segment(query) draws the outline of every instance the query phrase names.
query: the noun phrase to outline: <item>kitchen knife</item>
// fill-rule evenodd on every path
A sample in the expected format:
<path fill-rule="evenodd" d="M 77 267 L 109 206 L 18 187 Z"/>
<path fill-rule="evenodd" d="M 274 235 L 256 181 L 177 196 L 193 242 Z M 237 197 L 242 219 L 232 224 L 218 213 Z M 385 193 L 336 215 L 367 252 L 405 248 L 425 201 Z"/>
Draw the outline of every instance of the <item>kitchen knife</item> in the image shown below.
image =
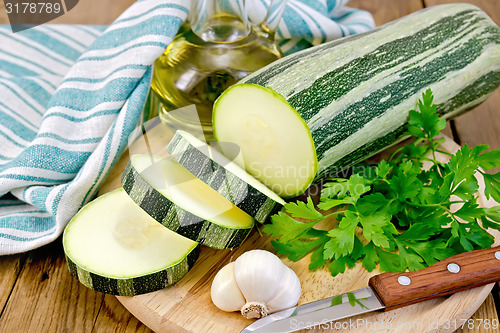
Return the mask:
<path fill-rule="evenodd" d="M 271 333 L 292 332 L 311 327 L 323 327 L 330 322 L 348 318 L 357 315 L 379 310 L 386 311 L 438 297 L 500 281 L 500 247 L 471 251 L 453 256 L 421 270 L 412 272 L 396 273 L 384 273 L 371 277 L 368 286 L 355 291 L 305 304 L 272 314 L 256 321 L 244 329 L 241 333 Z"/>

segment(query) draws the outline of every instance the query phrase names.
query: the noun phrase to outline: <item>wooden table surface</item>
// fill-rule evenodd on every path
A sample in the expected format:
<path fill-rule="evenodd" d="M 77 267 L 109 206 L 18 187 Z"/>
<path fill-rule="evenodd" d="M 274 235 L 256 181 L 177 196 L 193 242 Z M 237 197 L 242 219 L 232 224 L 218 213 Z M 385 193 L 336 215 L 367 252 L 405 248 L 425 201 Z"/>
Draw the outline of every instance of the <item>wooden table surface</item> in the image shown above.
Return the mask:
<path fill-rule="evenodd" d="M 66 266 L 60 238 L 51 244 L 24 254 L 0 257 L 0 332 L 152 332 L 122 306 L 114 296 L 106 295 L 87 289 L 71 276 Z M 457 143 L 470 145 L 489 144 L 492 149 L 500 149 L 500 117 L 496 117 L 500 110 L 500 88 L 492 96 L 477 108 L 449 122 L 446 134 L 453 138 Z M 132 0 L 80 0 L 77 6 L 68 13 L 56 19 L 50 23 L 96 24 L 109 24 L 134 2 Z M 350 0 L 350 7 L 366 9 L 374 15 L 377 26 L 428 6 L 444 3 L 458 2 L 450 0 Z M 492 293 L 474 315 L 478 322 L 482 319 L 498 320 L 498 314 L 495 302 L 498 298 L 498 288 L 494 288 Z M 500 24 L 500 0 L 470 0 L 463 2 L 473 3 L 489 14 L 497 24 Z M 499 332 L 500 330 L 487 329 L 476 327 L 472 329 L 460 329 L 456 332 Z M 8 24 L 3 1 L 0 0 L 0 24 Z"/>

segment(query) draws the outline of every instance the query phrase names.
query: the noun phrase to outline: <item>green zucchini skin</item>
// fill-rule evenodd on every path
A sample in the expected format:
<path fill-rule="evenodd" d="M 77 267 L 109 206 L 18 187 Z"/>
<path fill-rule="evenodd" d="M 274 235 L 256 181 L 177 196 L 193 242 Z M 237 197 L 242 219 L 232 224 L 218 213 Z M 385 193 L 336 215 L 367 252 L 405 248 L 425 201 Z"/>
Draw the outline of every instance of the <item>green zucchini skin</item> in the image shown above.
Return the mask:
<path fill-rule="evenodd" d="M 280 211 L 285 201 L 280 200 L 279 202 L 274 200 L 233 173 L 225 168 L 224 166 L 232 162 L 220 154 L 213 158 L 209 158 L 210 153 L 217 154 L 217 152 L 211 151 L 209 152 L 212 148 L 208 146 L 202 147 L 195 147 L 182 136 L 178 130 L 166 148 L 167 152 L 179 163 L 194 175 L 219 193 L 243 211 L 250 215 L 258 222 L 264 223 L 268 217 Z"/>
<path fill-rule="evenodd" d="M 80 282 L 87 287 L 102 293 L 120 296 L 133 296 L 156 291 L 174 284 L 187 274 L 195 263 L 199 256 L 200 250 L 200 244 L 198 244 L 184 259 L 175 265 L 167 268 L 147 275 L 130 278 L 112 278 L 93 273 L 83 268 L 74 262 L 66 254 L 66 260 L 70 273 Z"/>
<path fill-rule="evenodd" d="M 235 248 L 241 245 L 251 231 L 252 227 L 237 229 L 227 228 L 218 225 L 207 220 L 204 220 L 174 204 L 147 182 L 136 170 L 133 165 L 131 160 L 127 165 L 122 176 L 122 186 L 134 202 L 138 205 L 153 218 L 167 228 L 187 238 L 212 248 L 219 249 Z"/>
<path fill-rule="evenodd" d="M 485 13 L 475 6 L 467 4 L 451 4 L 431 7 L 365 33 L 348 37 L 301 51 L 278 60 L 241 80 L 239 85 L 251 84 L 261 86 L 282 96 L 304 119 L 311 132 L 318 160 L 318 171 L 313 181 L 333 175 L 369 157 L 402 140 L 407 127 L 408 110 L 415 109 L 423 91 L 432 88 L 440 115 L 446 119 L 454 117 L 475 107 L 488 98 L 500 84 L 500 29 Z M 216 133 L 218 124 L 213 122 Z"/>

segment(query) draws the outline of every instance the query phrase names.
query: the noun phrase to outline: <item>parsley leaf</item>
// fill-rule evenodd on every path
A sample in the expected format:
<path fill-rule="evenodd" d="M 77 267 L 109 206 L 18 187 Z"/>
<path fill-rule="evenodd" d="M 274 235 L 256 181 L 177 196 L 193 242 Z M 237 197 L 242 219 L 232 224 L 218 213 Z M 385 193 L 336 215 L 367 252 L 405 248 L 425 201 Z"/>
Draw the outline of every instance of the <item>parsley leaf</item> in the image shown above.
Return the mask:
<path fill-rule="evenodd" d="M 370 272 L 374 270 L 379 261 L 379 258 L 376 251 L 374 244 L 371 242 L 364 246 L 364 251 L 365 255 L 363 259 L 362 263 L 366 270 Z"/>
<path fill-rule="evenodd" d="M 310 252 L 323 244 L 325 240 L 320 238 L 314 240 L 308 241 L 310 240 L 295 240 L 287 243 L 283 243 L 277 240 L 272 241 L 272 244 L 279 254 L 288 255 L 288 258 L 292 261 L 297 261 L 301 259 L 305 256 Z"/>
<path fill-rule="evenodd" d="M 482 154 L 478 157 L 479 165 L 482 169 L 489 170 L 500 166 L 500 150 L 493 150 L 495 151 L 490 151 Z"/>
<path fill-rule="evenodd" d="M 418 255 L 411 250 L 411 248 L 407 248 L 403 243 L 396 241 L 399 252 L 400 264 L 400 268 L 404 270 L 409 269 L 407 270 L 414 271 L 419 270 L 425 267 L 423 263 L 423 259 Z"/>
<path fill-rule="evenodd" d="M 390 222 L 390 215 L 383 211 L 374 213 L 368 216 L 360 215 L 359 218 L 360 223 L 363 229 L 363 235 L 367 241 L 372 241 L 374 245 L 379 246 L 385 248 L 389 248 L 389 238 L 393 232 L 398 233 Z M 385 231 L 389 231 L 387 235 Z"/>
<path fill-rule="evenodd" d="M 272 223 L 264 226 L 263 231 L 264 232 L 276 238 L 280 238 L 280 243 L 286 243 L 294 240 L 298 238 L 307 231 L 311 229 L 318 221 L 305 222 L 301 222 L 296 220 L 284 212 L 282 211 L 277 214 L 273 215 L 271 219 Z"/>
<path fill-rule="evenodd" d="M 373 212 L 377 211 L 387 206 L 390 201 L 381 193 L 371 193 L 365 196 L 364 196 L 358 200 L 357 208 L 359 212 L 363 215 L 368 215 Z"/>
<path fill-rule="evenodd" d="M 379 178 L 384 179 L 389 175 L 392 170 L 392 166 L 387 162 L 388 161 L 382 160 L 375 169 L 376 169 L 376 173 Z"/>
<path fill-rule="evenodd" d="M 324 259 L 330 259 L 334 258 L 337 259 L 352 252 L 354 246 L 355 230 L 359 222 L 358 215 L 351 211 L 346 211 L 344 216 L 341 220 L 339 224 L 338 228 L 333 229 L 328 232 L 328 236 L 332 238 L 325 244 L 324 255 Z"/>
<path fill-rule="evenodd" d="M 493 175 L 487 174 L 483 174 L 484 179 L 485 183 L 485 192 L 484 192 L 487 199 L 490 199 L 490 197 L 497 202 L 500 202 L 500 172 Z"/>
<path fill-rule="evenodd" d="M 400 262 L 399 255 L 396 254 L 385 250 L 379 247 L 375 247 L 375 250 L 379 259 L 380 269 L 387 272 L 401 272 L 405 270 L 400 266 Z"/>
<path fill-rule="evenodd" d="M 324 244 L 323 244 L 314 251 L 311 255 L 310 261 L 309 270 L 313 270 L 324 266 L 326 262 L 323 255 L 324 249 Z"/>
<path fill-rule="evenodd" d="M 446 122 L 444 119 L 440 119 L 436 111 L 436 105 L 433 104 L 433 95 L 430 89 L 422 94 L 422 99 L 418 103 L 420 112 L 411 109 L 409 116 L 409 124 L 408 131 L 416 137 L 423 138 L 436 137 L 446 126 Z"/>
<path fill-rule="evenodd" d="M 293 203 L 289 203 L 285 204 L 285 208 L 287 212 L 291 214 L 292 217 L 307 219 L 322 219 L 324 215 L 317 211 L 312 201 L 311 197 L 307 197 L 307 203 L 300 201 Z"/>

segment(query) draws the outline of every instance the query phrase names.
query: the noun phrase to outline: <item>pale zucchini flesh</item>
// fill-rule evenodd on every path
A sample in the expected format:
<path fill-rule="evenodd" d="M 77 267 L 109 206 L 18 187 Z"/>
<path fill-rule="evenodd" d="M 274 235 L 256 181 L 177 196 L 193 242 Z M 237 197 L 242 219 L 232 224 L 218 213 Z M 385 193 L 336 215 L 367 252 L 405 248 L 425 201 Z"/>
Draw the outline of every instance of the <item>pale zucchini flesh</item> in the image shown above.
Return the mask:
<path fill-rule="evenodd" d="M 188 239 L 164 227 L 154 220 L 132 201 L 122 188 L 99 197 L 82 208 L 69 223 L 64 232 L 63 239 L 64 250 L 70 271 L 77 279 L 89 288 L 105 293 L 117 295 L 129 296 L 152 292 L 166 287 L 180 280 L 191 269 L 199 254 L 198 243 Z"/>
<path fill-rule="evenodd" d="M 315 149 L 309 129 L 299 114 L 282 98 L 270 90 L 258 85 L 248 84 L 244 85 L 235 85 L 229 88 L 224 92 L 223 97 L 218 99 L 214 107 L 214 134 L 219 142 L 230 142 L 239 146 L 242 152 L 246 171 L 282 197 L 291 197 L 306 190 L 313 180 L 318 168 Z"/>
<path fill-rule="evenodd" d="M 222 249 L 239 247 L 254 225 L 254 219 L 234 205 L 213 189 L 204 183 L 179 164 L 171 159 L 147 155 L 133 155 L 122 176 L 122 184 L 125 190 L 136 204 L 164 226 L 188 238 L 210 247 Z"/>
<path fill-rule="evenodd" d="M 231 159 L 224 156 L 216 149 L 187 132 L 178 130 L 166 148 L 168 153 L 180 164 L 188 170 L 195 176 L 211 187 L 242 210 L 253 217 L 258 222 L 265 222 L 268 217 L 280 210 L 285 203 L 282 198 L 257 180 L 240 167 L 243 159 L 238 150 L 234 149 L 229 155 Z M 219 142 L 218 148 L 224 147 L 226 152 L 236 145 L 229 147 Z"/>
<path fill-rule="evenodd" d="M 282 196 L 299 195 L 307 185 L 308 180 L 317 181 L 341 171 L 399 141 L 406 129 L 409 110 L 415 109 L 423 91 L 432 89 L 440 115 L 444 118 L 454 117 L 480 104 L 500 85 L 500 29 L 486 14 L 476 7 L 468 4 L 452 4 L 428 8 L 368 32 L 327 43 L 284 57 L 248 76 L 222 94 L 215 103 L 213 117 L 214 130 L 217 140 L 233 142 L 239 145 L 245 157 L 245 166 L 248 171 Z M 269 166 L 298 168 L 297 157 L 315 166 L 317 155 L 317 170 L 311 169 L 307 176 L 296 178 L 286 173 L 269 177 L 261 169 Z M 269 136 L 265 130 L 241 131 L 242 121 L 234 123 L 240 115 L 244 118 L 250 116 L 263 128 L 272 129 L 273 133 Z M 282 153 L 266 155 L 265 143 L 271 143 L 277 147 L 285 147 Z M 303 142 L 286 146 L 294 133 Z M 310 136 L 298 129 L 300 120 L 304 121 Z M 256 143 L 261 143 L 262 153 L 257 153 Z M 289 115 L 279 116 L 281 110 L 288 110 Z M 259 169 L 254 165 L 265 165 Z"/>

